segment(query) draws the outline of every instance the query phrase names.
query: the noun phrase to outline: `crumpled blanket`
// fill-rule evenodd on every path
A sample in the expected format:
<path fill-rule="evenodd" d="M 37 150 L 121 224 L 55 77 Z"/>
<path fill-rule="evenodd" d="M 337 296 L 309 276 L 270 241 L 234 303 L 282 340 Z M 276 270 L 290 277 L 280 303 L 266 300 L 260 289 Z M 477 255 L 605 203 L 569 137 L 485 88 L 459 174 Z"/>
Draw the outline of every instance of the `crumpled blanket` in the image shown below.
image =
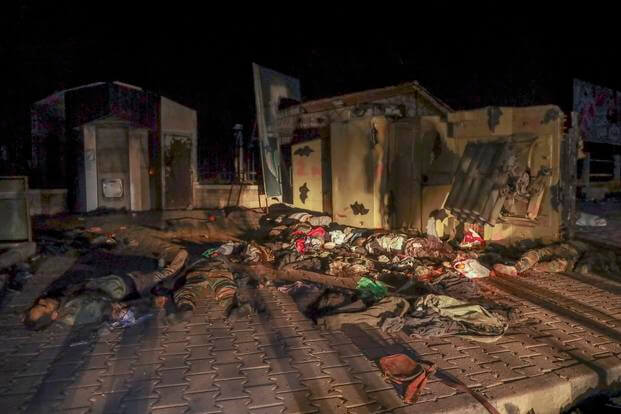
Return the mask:
<path fill-rule="evenodd" d="M 406 256 L 420 258 L 432 258 L 452 261 L 456 257 L 456 253 L 454 251 L 449 245 L 434 237 L 414 237 L 405 241 L 404 248 L 404 253 Z"/>
<path fill-rule="evenodd" d="M 342 313 L 326 316 L 318 319 L 317 322 L 319 326 L 332 330 L 336 330 L 341 329 L 343 325 L 367 323 L 372 326 L 377 327 L 386 328 L 388 332 L 395 332 L 401 329 L 402 325 L 399 323 L 396 324 L 393 318 L 398 317 L 403 318 L 410 308 L 410 304 L 404 298 L 392 296 L 387 296 L 372 306 L 363 311 L 354 313 Z"/>
<path fill-rule="evenodd" d="M 430 336 L 438 336 L 450 334 L 457 335 L 481 342 L 494 342 L 502 336 L 508 328 L 508 323 L 504 317 L 492 313 L 480 305 L 466 302 L 448 296 L 429 294 L 416 300 L 414 306 L 415 310 L 406 317 L 405 328 L 406 332 L 411 335 Z"/>
<path fill-rule="evenodd" d="M 259 263 L 272 262 L 276 259 L 270 248 L 257 244 L 259 243 L 251 242 L 246 246 L 246 249 L 244 253 L 246 262 L 255 263 Z"/>
<path fill-rule="evenodd" d="M 357 257 L 341 257 L 337 256 L 332 258 L 328 263 L 328 267 L 326 274 L 337 276 L 347 276 L 353 274 L 367 273 L 375 269 L 372 261 L 363 257 L 355 258 Z"/>
<path fill-rule="evenodd" d="M 368 253 L 373 254 L 394 254 L 402 251 L 407 237 L 405 234 L 391 233 L 385 234 L 376 234 L 369 237 L 365 243 L 365 247 Z"/>

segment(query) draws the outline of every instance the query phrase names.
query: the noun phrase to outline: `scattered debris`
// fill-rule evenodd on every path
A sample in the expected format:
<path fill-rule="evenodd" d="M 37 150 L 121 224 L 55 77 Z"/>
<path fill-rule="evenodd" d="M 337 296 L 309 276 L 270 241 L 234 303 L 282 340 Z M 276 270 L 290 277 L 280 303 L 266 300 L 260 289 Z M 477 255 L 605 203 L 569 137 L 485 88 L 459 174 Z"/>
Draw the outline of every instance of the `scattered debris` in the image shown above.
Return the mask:
<path fill-rule="evenodd" d="M 608 224 L 606 219 L 595 215 L 583 212 L 579 212 L 578 217 L 576 221 L 576 225 L 581 226 L 585 226 L 602 227 Z"/>
<path fill-rule="evenodd" d="M 490 276 L 490 270 L 483 266 L 475 259 L 457 260 L 453 265 L 454 269 L 462 275 L 470 279 L 483 278 Z"/>

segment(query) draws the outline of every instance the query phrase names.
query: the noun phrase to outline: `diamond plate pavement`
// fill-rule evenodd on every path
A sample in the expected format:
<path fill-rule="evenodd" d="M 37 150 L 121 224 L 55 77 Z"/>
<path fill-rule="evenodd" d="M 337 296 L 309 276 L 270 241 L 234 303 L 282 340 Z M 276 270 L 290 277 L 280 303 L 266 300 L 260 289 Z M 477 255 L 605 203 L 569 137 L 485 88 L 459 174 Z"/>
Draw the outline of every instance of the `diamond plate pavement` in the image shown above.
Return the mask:
<path fill-rule="evenodd" d="M 5 412 L 44 413 L 355 413 L 486 412 L 471 396 L 452 387 L 447 379 L 456 378 L 489 399 L 502 412 L 526 412 L 533 407 L 537 413 L 556 412 L 589 389 L 608 385 L 621 377 L 621 283 L 608 279 L 601 283 L 575 275 L 532 274 L 517 278 L 498 277 L 477 281 L 495 301 L 516 307 L 519 317 L 504 337 L 491 345 L 457 337 L 413 338 L 386 335 L 371 326 L 352 326 L 340 331 L 322 331 L 305 318 L 288 296 L 269 288 L 258 290 L 266 305 L 267 313 L 232 322 L 222 319 L 222 311 L 211 297 L 205 298 L 190 322 L 170 327 L 162 314 L 142 324 L 102 336 L 95 331 L 77 330 L 56 326 L 42 332 L 24 331 L 18 316 L 50 282 L 72 266 L 74 258 L 50 256 L 22 293 L 9 295 L 4 300 L 0 314 L 0 406 Z M 376 362 L 381 356 L 404 351 L 420 359 L 436 362 L 439 372 L 429 380 L 415 405 L 403 405 L 396 388 L 384 381 Z"/>

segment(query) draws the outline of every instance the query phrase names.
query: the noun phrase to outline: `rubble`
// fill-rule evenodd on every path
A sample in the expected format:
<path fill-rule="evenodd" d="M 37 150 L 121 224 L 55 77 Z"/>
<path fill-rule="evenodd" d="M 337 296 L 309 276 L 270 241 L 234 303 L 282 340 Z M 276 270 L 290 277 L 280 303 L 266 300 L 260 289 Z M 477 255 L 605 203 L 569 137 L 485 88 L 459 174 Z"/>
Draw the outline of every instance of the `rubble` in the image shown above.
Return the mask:
<path fill-rule="evenodd" d="M 603 218 L 596 215 L 583 212 L 578 212 L 578 217 L 576 221 L 576 225 L 585 227 L 589 226 L 594 227 L 602 227 L 607 225 L 607 219 Z"/>

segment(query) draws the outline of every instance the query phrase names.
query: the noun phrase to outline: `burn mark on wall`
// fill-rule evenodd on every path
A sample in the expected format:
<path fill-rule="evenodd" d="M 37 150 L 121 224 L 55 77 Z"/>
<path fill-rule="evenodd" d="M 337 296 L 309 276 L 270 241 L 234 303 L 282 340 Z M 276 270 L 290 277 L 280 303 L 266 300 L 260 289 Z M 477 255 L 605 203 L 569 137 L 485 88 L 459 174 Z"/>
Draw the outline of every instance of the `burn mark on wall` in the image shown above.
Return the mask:
<path fill-rule="evenodd" d="M 503 115 L 501 108 L 497 107 L 493 106 L 495 107 L 487 107 L 488 123 L 489 129 L 493 132 L 494 132 L 497 125 L 499 125 L 501 116 Z"/>
<path fill-rule="evenodd" d="M 366 209 L 364 205 L 365 204 L 359 203 L 356 201 L 355 203 L 350 205 L 355 216 L 356 215 L 366 215 L 369 211 L 369 209 Z"/>
<path fill-rule="evenodd" d="M 564 200 L 563 201 L 563 196 L 564 196 L 563 192 L 558 185 L 553 185 L 549 187 L 550 194 L 550 198 L 551 206 L 554 211 L 559 211 Z"/>
<path fill-rule="evenodd" d="M 555 108 L 551 108 L 546 112 L 542 121 L 541 120 L 541 124 L 548 124 L 549 122 L 557 120 L 559 118 L 560 114 L 559 110 Z"/>
<path fill-rule="evenodd" d="M 306 181 L 302 186 L 299 187 L 300 197 L 301 203 L 302 201 L 303 205 L 308 197 L 309 190 L 307 186 L 307 185 Z"/>
<path fill-rule="evenodd" d="M 296 149 L 296 150 L 293 155 L 304 156 L 308 157 L 314 150 L 310 148 L 310 147 L 306 145 L 306 146 Z"/>
<path fill-rule="evenodd" d="M 448 122 L 447 125 L 447 137 L 453 137 L 454 135 L 454 124 L 450 122 Z"/>
<path fill-rule="evenodd" d="M 373 149 L 378 143 L 378 131 L 374 124 L 372 124 L 369 133 L 369 140 L 370 148 Z"/>

